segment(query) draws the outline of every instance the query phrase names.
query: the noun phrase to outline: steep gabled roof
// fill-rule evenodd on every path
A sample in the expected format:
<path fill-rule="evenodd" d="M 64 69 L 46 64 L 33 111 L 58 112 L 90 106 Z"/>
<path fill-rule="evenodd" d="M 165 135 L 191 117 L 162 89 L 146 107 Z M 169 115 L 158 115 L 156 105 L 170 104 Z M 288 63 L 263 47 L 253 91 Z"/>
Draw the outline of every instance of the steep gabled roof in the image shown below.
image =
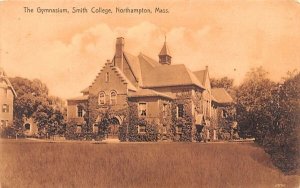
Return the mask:
<path fill-rule="evenodd" d="M 194 74 L 203 85 L 205 85 L 206 70 L 201 70 L 193 72 Z"/>
<path fill-rule="evenodd" d="M 140 61 L 141 66 L 145 64 L 146 64 L 152 67 L 162 66 L 162 64 L 161 64 L 155 60 L 150 57 L 149 57 L 146 55 L 142 53 L 141 52 L 138 56 L 138 57 Z"/>
<path fill-rule="evenodd" d="M 138 57 L 130 54 L 126 52 L 124 52 L 124 56 L 129 65 L 131 70 L 132 70 L 133 74 L 137 81 L 141 81 L 141 70 L 140 66 L 139 59 Z"/>
<path fill-rule="evenodd" d="M 208 66 L 206 66 L 206 69 L 193 72 L 194 74 L 197 78 L 202 84 L 205 88 L 206 89 L 210 91 L 211 87 L 210 83 L 210 79 L 209 75 Z"/>
<path fill-rule="evenodd" d="M 159 92 L 149 89 L 138 89 L 137 92 L 134 92 L 130 93 L 128 97 L 130 98 L 143 97 L 161 97 L 170 99 L 174 99 L 175 98 L 171 96 L 163 93 Z"/>
<path fill-rule="evenodd" d="M 233 99 L 232 98 L 224 88 L 212 88 L 211 93 L 212 91 L 213 100 L 218 103 L 222 104 L 226 104 L 233 103 Z"/>
<path fill-rule="evenodd" d="M 155 67 L 151 70 L 147 71 L 143 77 L 143 87 L 147 88 L 152 87 L 176 86 L 189 85 L 193 85 L 197 86 L 201 88 L 205 88 L 202 84 L 190 70 L 183 64 L 177 64 L 179 65 L 158 66 Z M 144 75 L 144 70 L 143 73 Z"/>
<path fill-rule="evenodd" d="M 0 69 L 0 79 L 3 79 L 6 83 L 7 85 L 6 86 L 12 90 L 14 96 L 17 97 L 17 94 L 8 78 L 8 77 L 5 72 L 3 68 L 1 66 Z"/>
<path fill-rule="evenodd" d="M 88 93 L 89 91 L 89 87 L 87 87 L 80 92 L 82 93 Z"/>
<path fill-rule="evenodd" d="M 130 81 L 122 71 L 117 67 L 112 65 L 112 63 L 106 63 L 104 67 L 102 67 L 102 68 L 96 77 L 91 85 L 92 86 L 96 81 L 98 77 L 102 72 L 103 70 L 106 66 L 110 66 L 112 70 L 114 70 L 121 80 L 124 84 L 127 84 L 128 89 L 134 91 L 138 90 L 137 89 Z"/>
<path fill-rule="evenodd" d="M 129 80 L 125 75 L 118 67 L 115 66 L 111 68 L 116 71 L 117 75 L 119 76 L 123 83 L 127 84 L 128 89 L 134 91 L 138 90 L 137 89 Z"/>

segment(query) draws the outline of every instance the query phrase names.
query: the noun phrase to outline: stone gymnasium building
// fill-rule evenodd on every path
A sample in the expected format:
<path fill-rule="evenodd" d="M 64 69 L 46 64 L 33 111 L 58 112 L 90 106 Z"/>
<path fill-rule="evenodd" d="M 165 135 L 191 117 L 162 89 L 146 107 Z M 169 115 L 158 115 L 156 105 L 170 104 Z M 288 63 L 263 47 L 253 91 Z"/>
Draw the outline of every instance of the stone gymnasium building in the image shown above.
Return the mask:
<path fill-rule="evenodd" d="M 13 123 L 13 106 L 14 98 L 16 97 L 16 93 L 9 80 L 6 74 L 2 68 L 0 66 L 0 129 L 2 129 L 5 127 L 11 126 Z"/>
<path fill-rule="evenodd" d="M 172 57 L 165 40 L 161 50 L 158 56 L 158 60 L 153 59 L 141 53 L 137 57 L 126 52 L 124 38 L 121 37 L 116 40 L 115 54 L 112 60 L 108 60 L 102 68 L 91 85 L 82 91 L 82 96 L 70 99 L 68 99 L 67 117 L 68 121 L 76 122 L 77 127 L 75 132 L 82 133 L 83 126 L 87 126 L 89 131 L 95 133 L 99 132 L 99 125 L 103 118 L 104 111 L 109 111 L 110 120 L 107 137 L 115 138 L 121 131 L 126 134 L 122 141 L 144 141 L 148 139 L 142 139 L 149 131 L 148 124 L 154 125 L 158 135 L 158 140 L 191 141 L 197 140 L 197 135 L 205 135 L 207 139 L 214 140 L 218 140 L 218 131 L 220 127 L 218 124 L 226 112 L 227 107 L 233 106 L 233 100 L 224 88 L 211 88 L 209 71 L 207 65 L 205 69 L 193 72 L 183 64 L 172 64 Z"/>

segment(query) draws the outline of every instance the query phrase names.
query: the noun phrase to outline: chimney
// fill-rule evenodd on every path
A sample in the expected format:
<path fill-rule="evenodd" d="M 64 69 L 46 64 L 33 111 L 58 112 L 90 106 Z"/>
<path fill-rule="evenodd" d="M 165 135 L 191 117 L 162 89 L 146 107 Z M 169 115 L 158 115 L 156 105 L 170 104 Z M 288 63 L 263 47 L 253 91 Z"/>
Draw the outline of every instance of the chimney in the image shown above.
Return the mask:
<path fill-rule="evenodd" d="M 115 54 L 114 65 L 120 68 L 121 71 L 123 71 L 123 61 L 124 45 L 124 38 L 122 37 L 118 37 L 116 41 L 116 49 Z"/>

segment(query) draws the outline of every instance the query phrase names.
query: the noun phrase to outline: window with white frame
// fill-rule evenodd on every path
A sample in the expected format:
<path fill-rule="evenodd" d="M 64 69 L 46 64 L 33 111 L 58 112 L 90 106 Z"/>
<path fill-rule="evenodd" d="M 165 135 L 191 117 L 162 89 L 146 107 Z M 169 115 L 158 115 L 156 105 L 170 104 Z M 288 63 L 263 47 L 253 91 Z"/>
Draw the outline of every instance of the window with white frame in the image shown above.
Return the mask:
<path fill-rule="evenodd" d="M 98 133 L 99 128 L 98 130 L 98 124 L 94 124 L 93 127 L 93 131 L 94 133 Z"/>
<path fill-rule="evenodd" d="M 139 107 L 138 105 L 139 110 L 138 108 L 139 113 L 139 117 L 146 117 L 147 115 L 147 108 L 146 103 L 139 103 Z"/>
<path fill-rule="evenodd" d="M 167 109 L 168 111 L 167 107 L 168 109 L 168 104 L 164 103 L 163 106 L 163 117 L 166 118 L 167 116 L 167 112 L 168 114 Z"/>
<path fill-rule="evenodd" d="M 110 104 L 112 105 L 116 105 L 117 103 L 117 95 L 116 91 L 112 91 L 110 95 Z"/>
<path fill-rule="evenodd" d="M 104 105 L 105 103 L 105 93 L 104 92 L 101 92 L 99 93 L 98 102 L 99 105 Z"/>
<path fill-rule="evenodd" d="M 6 125 L 6 124 L 5 120 L 1 120 L 1 127 L 5 127 Z"/>
<path fill-rule="evenodd" d="M 9 105 L 5 104 L 3 104 L 2 107 L 2 112 L 7 113 L 9 112 Z"/>
<path fill-rule="evenodd" d="M 77 117 L 83 117 L 84 115 L 84 110 L 82 106 L 78 105 L 77 108 Z"/>
<path fill-rule="evenodd" d="M 227 112 L 224 108 L 221 112 L 221 117 L 223 118 L 227 118 Z"/>
<path fill-rule="evenodd" d="M 178 104 L 177 107 L 177 118 L 183 117 L 184 115 L 184 105 L 182 104 Z"/>
<path fill-rule="evenodd" d="M 146 126 L 144 125 L 138 125 L 138 133 L 146 133 Z"/>
<path fill-rule="evenodd" d="M 81 133 L 82 131 L 82 126 L 81 125 L 77 125 L 76 132 L 77 133 Z"/>
<path fill-rule="evenodd" d="M 205 101 L 207 102 L 206 107 L 206 115 L 209 116 L 210 115 L 209 110 L 210 112 L 210 107 L 209 100 Z"/>
<path fill-rule="evenodd" d="M 168 126 L 164 125 L 162 130 L 163 134 L 167 134 L 167 127 Z"/>

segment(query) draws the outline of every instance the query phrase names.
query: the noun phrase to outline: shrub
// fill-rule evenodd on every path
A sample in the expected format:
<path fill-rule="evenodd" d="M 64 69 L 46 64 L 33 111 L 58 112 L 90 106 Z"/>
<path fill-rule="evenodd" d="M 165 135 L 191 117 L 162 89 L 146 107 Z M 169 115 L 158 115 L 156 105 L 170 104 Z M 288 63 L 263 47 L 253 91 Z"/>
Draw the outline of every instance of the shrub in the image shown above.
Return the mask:
<path fill-rule="evenodd" d="M 173 141 L 190 142 L 192 141 L 195 136 L 195 131 L 193 131 L 192 126 L 191 102 L 193 102 L 189 99 L 180 99 L 176 101 L 175 101 L 173 105 L 172 106 L 172 117 L 171 134 L 171 138 Z M 177 110 L 176 108 L 178 104 L 183 104 L 184 106 L 184 112 L 183 117 L 177 117 Z M 181 133 L 178 133 L 176 130 L 178 126 L 181 126 Z"/>
<path fill-rule="evenodd" d="M 156 142 L 158 139 L 158 125 L 154 123 L 155 122 L 150 123 L 143 119 L 136 119 L 132 121 L 128 127 L 128 141 L 135 142 Z M 138 126 L 145 126 L 145 133 L 139 133 L 138 130 Z"/>
<path fill-rule="evenodd" d="M 127 133 L 127 129 L 128 123 L 123 123 L 119 128 L 119 132 L 118 136 L 120 141 L 123 142 L 127 141 L 127 137 L 128 137 Z"/>
<path fill-rule="evenodd" d="M 239 88 L 237 98 L 238 96 L 238 110 L 239 132 L 241 137 L 254 137 L 257 144 L 264 148 L 267 153 L 269 153 L 274 164 L 285 173 L 296 173 L 300 168 L 300 151 L 299 147 L 300 131 L 300 82 L 300 74 L 291 75 L 285 80 L 283 84 L 277 84 L 272 82 L 266 78 L 266 73 L 260 69 L 250 72 L 247 79 Z"/>
<path fill-rule="evenodd" d="M 1 133 L 0 137 L 1 135 L 1 138 L 15 138 L 16 134 L 16 132 L 14 128 L 10 126 L 2 128 L 1 127 L 0 133 Z"/>
<path fill-rule="evenodd" d="M 65 135 L 65 138 L 68 140 L 90 140 L 95 139 L 95 140 L 99 139 L 97 133 L 92 133 L 89 129 L 88 125 L 85 122 L 82 126 L 81 132 L 77 132 L 77 122 L 75 121 L 69 121 L 67 124 Z"/>

